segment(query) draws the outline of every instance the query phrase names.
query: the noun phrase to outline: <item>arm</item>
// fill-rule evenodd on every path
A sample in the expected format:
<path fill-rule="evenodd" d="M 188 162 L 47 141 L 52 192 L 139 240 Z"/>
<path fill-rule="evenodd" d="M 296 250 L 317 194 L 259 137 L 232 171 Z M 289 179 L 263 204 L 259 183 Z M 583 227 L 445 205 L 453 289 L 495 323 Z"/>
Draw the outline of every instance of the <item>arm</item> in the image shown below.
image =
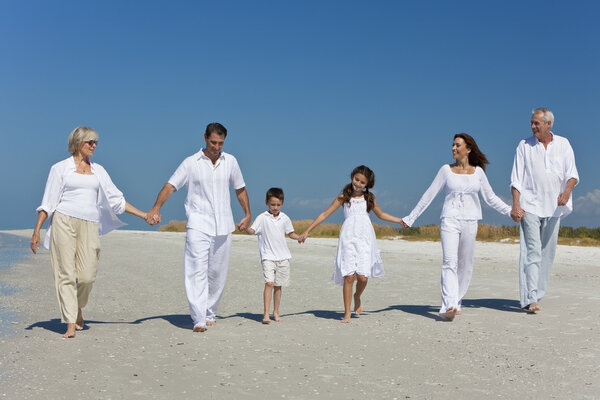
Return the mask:
<path fill-rule="evenodd" d="M 242 219 L 238 225 L 238 229 L 241 231 L 245 231 L 248 227 L 251 220 L 251 214 L 249 204 L 249 200 L 247 192 L 245 187 L 236 190 L 236 195 L 239 202 L 245 214 L 246 215 Z"/>
<path fill-rule="evenodd" d="M 340 195 L 335 198 L 332 204 L 316 218 L 302 234 L 297 239 L 299 243 L 303 243 L 306 239 L 311 231 L 317 226 L 324 221 L 343 204 L 343 197 L 344 196 Z"/>
<path fill-rule="evenodd" d="M 407 227 L 407 226 L 402 219 L 391 215 L 382 211 L 378 205 L 377 200 L 376 202 L 375 196 L 373 196 L 374 204 L 373 211 L 376 216 L 380 219 L 388 222 L 392 222 L 397 223 L 403 226 L 403 227 Z"/>
<path fill-rule="evenodd" d="M 176 189 L 172 184 L 166 183 L 161 190 L 158 195 L 155 203 L 153 207 L 147 212 L 145 220 L 151 225 L 160 224 L 161 218 L 160 210 L 163 205 L 176 190 Z"/>
<path fill-rule="evenodd" d="M 578 181 L 574 178 L 570 178 L 567 182 L 565 189 L 558 197 L 558 206 L 562 206 L 566 205 L 569 200 L 572 191 Z"/>
<path fill-rule="evenodd" d="M 426 209 L 431 203 L 444 186 L 446 181 L 446 169 L 450 169 L 444 166 L 440 168 L 434 180 L 429 187 L 425 192 L 415 207 L 408 216 L 404 217 L 403 221 L 408 226 L 402 226 L 408 227 L 412 226 L 416 220 Z"/>
<path fill-rule="evenodd" d="M 300 236 L 294 232 L 290 232 L 288 235 L 289 238 L 293 240 L 299 240 Z"/>
<path fill-rule="evenodd" d="M 39 248 L 40 238 L 40 230 L 48 216 L 47 212 L 43 210 L 38 211 L 38 216 L 35 228 L 34 229 L 32 237 L 30 246 L 33 253 L 36 254 Z"/>
<path fill-rule="evenodd" d="M 147 216 L 147 213 L 143 212 L 136 208 L 132 205 L 126 201 L 125 212 L 141 218 L 145 220 Z"/>
<path fill-rule="evenodd" d="M 509 216 L 512 208 L 499 198 L 494 192 L 489 182 L 485 173 L 482 169 L 478 168 L 477 170 L 479 175 L 481 186 L 481 193 L 484 200 L 489 206 L 493 208 L 500 213 Z"/>

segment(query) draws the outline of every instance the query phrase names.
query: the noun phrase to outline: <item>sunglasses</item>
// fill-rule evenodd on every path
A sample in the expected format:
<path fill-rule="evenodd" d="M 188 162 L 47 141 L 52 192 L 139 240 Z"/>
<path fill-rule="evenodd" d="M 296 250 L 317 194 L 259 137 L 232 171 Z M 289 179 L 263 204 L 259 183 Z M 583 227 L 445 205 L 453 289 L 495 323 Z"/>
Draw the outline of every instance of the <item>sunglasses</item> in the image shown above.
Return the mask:
<path fill-rule="evenodd" d="M 98 144 L 98 140 L 90 140 L 83 142 L 86 143 L 91 146 L 96 145 Z"/>

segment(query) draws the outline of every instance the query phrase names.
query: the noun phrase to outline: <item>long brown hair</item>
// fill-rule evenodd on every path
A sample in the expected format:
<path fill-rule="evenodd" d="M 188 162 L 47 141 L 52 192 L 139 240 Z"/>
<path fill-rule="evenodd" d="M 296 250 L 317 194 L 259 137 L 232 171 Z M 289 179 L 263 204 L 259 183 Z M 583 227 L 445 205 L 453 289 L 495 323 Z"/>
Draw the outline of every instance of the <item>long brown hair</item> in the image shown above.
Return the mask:
<path fill-rule="evenodd" d="M 375 175 L 373 171 L 367 167 L 362 165 L 354 168 L 350 176 L 352 180 L 357 173 L 364 175 L 367 179 L 367 184 L 363 193 L 365 200 L 367 203 L 367 212 L 369 212 L 373 209 L 374 205 L 374 195 L 368 191 L 374 187 L 375 181 Z M 343 198 L 343 203 L 349 203 L 353 192 L 352 183 L 349 183 L 344 187 L 342 192 Z"/>
<path fill-rule="evenodd" d="M 454 136 L 454 139 L 461 137 L 464 140 L 467 147 L 470 151 L 468 158 L 469 164 L 475 166 L 480 166 L 485 172 L 486 166 L 489 162 L 485 154 L 481 152 L 477 145 L 475 141 L 471 136 L 466 133 L 459 133 Z"/>

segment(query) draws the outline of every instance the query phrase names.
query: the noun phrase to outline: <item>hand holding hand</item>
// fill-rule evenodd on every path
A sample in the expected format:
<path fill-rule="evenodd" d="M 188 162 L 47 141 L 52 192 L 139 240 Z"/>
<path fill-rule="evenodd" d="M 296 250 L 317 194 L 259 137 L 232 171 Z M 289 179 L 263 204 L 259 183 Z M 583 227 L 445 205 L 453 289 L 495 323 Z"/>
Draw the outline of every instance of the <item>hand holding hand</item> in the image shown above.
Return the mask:
<path fill-rule="evenodd" d="M 404 228 L 409 228 L 409 226 L 401 219 L 400 218 L 400 222 L 399 222 L 403 229 Z"/>
<path fill-rule="evenodd" d="M 245 216 L 240 222 L 237 226 L 237 229 L 240 231 L 245 232 L 247 228 L 248 228 L 250 224 L 251 216 Z"/>
<path fill-rule="evenodd" d="M 299 244 L 300 244 L 304 243 L 308 236 L 309 235 L 305 232 L 300 235 L 299 234 L 298 240 L 297 238 Z"/>
<path fill-rule="evenodd" d="M 146 215 L 145 220 L 148 224 L 153 225 L 160 223 L 161 219 L 161 215 L 159 210 L 153 208 L 147 212 Z"/>
<path fill-rule="evenodd" d="M 515 222 L 519 222 L 521 220 L 525 213 L 523 209 L 519 206 L 514 206 L 514 204 L 512 210 L 511 208 L 510 216 Z"/>

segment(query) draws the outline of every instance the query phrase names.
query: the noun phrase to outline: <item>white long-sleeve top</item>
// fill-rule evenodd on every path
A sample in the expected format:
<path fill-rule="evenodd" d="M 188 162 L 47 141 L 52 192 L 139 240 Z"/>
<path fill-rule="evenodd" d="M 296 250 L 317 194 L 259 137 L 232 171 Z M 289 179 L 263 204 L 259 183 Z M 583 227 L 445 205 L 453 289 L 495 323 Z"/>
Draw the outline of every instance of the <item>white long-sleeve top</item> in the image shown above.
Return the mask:
<path fill-rule="evenodd" d="M 548 144 L 547 148 L 533 136 L 520 142 L 516 150 L 511 177 L 511 186 L 520 192 L 520 205 L 522 209 L 539 217 L 564 217 L 572 212 L 572 195 L 565 206 L 558 206 L 558 197 L 565 189 L 567 181 L 573 177 L 579 183 L 579 177 L 575 162 L 574 153 L 568 139 L 552 133 L 552 141 Z"/>
<path fill-rule="evenodd" d="M 126 224 L 119 220 L 116 214 L 121 214 L 125 211 L 126 203 L 125 199 L 121 191 L 115 186 L 107 172 L 101 165 L 91 162 L 91 171 L 98 179 L 100 186 L 98 191 L 97 204 L 99 212 L 99 235 L 101 236 Z M 55 164 L 51 168 L 47 181 L 41 205 L 37 209 L 38 212 L 42 210 L 48 214 L 49 218 L 49 225 L 44 242 L 44 247 L 49 249 L 52 220 L 52 217 L 60 202 L 65 188 L 65 178 L 72 173 L 76 173 L 76 166 L 72 156 Z"/>
<path fill-rule="evenodd" d="M 444 189 L 446 195 L 441 216 L 440 218 L 451 217 L 464 220 L 478 220 L 482 218 L 482 213 L 478 193 L 480 192 L 485 202 L 500 213 L 506 215 L 510 214 L 511 207 L 502 201 L 493 191 L 488 181 L 484 171 L 480 167 L 476 167 L 475 174 L 457 174 L 453 172 L 448 164 L 440 168 L 434 180 L 409 215 L 403 218 L 404 222 L 411 227 L 416 220 L 426 209 L 441 190 Z"/>

